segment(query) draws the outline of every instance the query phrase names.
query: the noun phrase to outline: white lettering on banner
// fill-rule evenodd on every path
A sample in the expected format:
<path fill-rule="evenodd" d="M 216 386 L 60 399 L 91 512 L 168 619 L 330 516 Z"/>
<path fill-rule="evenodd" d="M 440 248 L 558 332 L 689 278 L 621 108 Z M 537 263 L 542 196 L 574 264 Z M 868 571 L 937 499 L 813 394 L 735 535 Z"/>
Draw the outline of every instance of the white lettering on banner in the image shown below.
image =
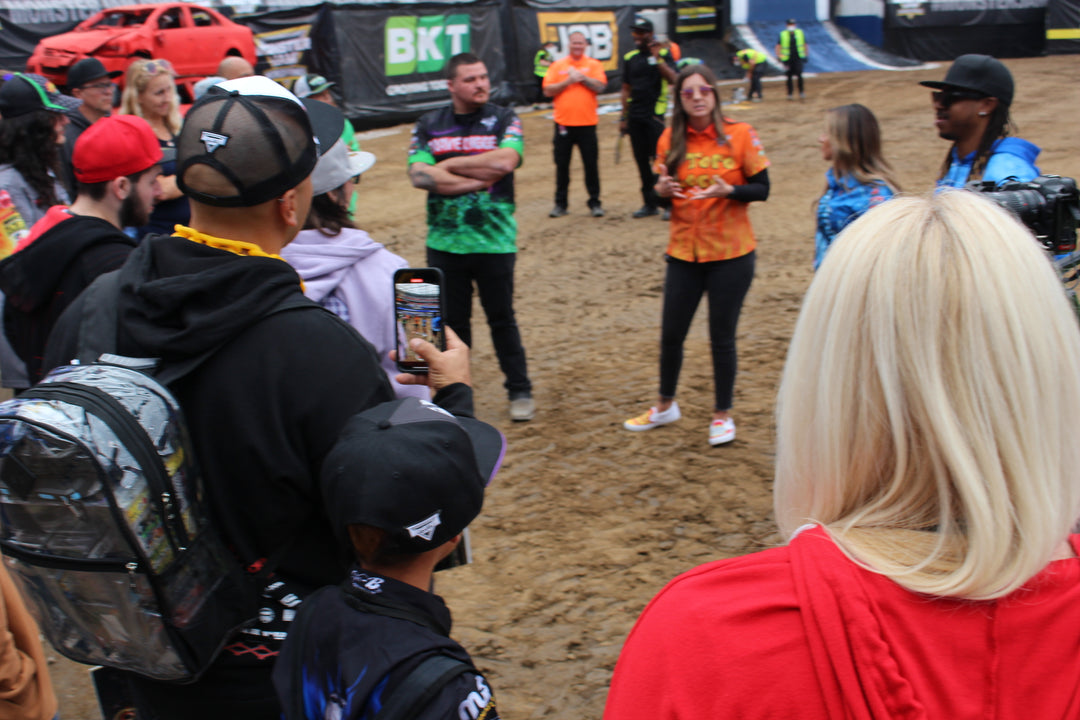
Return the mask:
<path fill-rule="evenodd" d="M 560 48 L 567 48 L 569 44 L 569 36 L 574 33 L 582 33 L 589 41 L 588 56 L 603 62 L 612 58 L 614 49 L 611 25 L 607 23 L 575 23 L 556 26 L 559 38 Z"/>
<path fill-rule="evenodd" d="M 1048 0 L 946 0 L 941 2 L 930 2 L 930 9 L 934 12 L 956 12 L 992 10 L 1003 10 L 1001 11 L 1045 8 Z"/>
<path fill-rule="evenodd" d="M 438 46 L 438 39 L 443 30 L 443 26 L 436 26 L 432 27 L 419 27 L 417 34 L 417 50 L 420 62 L 435 60 L 439 61 L 444 60 Z"/>
<path fill-rule="evenodd" d="M 386 96 L 395 96 L 422 93 L 443 90 L 447 88 L 446 79 L 421 81 L 391 85 L 386 85 Z"/>
<path fill-rule="evenodd" d="M 445 27 L 445 33 L 450 39 L 450 55 L 451 57 L 464 51 L 464 40 L 468 37 L 470 30 L 469 25 L 456 25 L 452 24 Z"/>
<path fill-rule="evenodd" d="M 412 39 L 412 32 L 407 28 L 388 28 L 386 35 L 386 51 L 388 56 L 387 63 L 412 63 L 415 59 L 415 49 Z"/>

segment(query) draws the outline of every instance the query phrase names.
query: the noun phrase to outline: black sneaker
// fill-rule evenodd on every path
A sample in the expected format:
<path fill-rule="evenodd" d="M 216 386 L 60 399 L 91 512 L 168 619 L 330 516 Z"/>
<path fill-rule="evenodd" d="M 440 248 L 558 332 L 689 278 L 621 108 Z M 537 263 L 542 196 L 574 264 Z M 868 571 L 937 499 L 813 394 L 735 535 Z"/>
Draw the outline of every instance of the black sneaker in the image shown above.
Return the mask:
<path fill-rule="evenodd" d="M 593 217 L 597 218 L 604 217 L 606 213 L 603 208 L 599 205 L 595 205 L 590 208 L 590 212 Z"/>
<path fill-rule="evenodd" d="M 633 219 L 638 219 L 658 215 L 659 211 L 657 207 L 644 205 L 632 214 Z"/>
<path fill-rule="evenodd" d="M 567 215 L 568 213 L 567 209 L 563 206 L 555 205 L 549 214 L 549 218 L 557 218 L 562 217 Z"/>

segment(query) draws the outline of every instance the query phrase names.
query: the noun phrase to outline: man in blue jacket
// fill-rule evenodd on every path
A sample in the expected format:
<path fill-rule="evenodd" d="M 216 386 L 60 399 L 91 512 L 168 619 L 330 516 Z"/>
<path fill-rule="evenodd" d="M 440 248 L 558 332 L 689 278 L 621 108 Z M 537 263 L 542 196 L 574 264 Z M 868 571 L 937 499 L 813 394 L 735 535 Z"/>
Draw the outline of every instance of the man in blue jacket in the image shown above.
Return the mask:
<path fill-rule="evenodd" d="M 932 102 L 935 113 L 935 124 L 940 137 L 954 142 L 942 166 L 937 183 L 938 187 L 962 187 L 971 180 L 993 181 L 997 183 L 1007 179 L 1029 181 L 1041 174 L 1034 163 L 1041 149 L 1028 141 L 1009 136 L 1013 129 L 1009 111 L 1014 95 L 1013 77 L 1003 63 L 988 55 L 968 54 L 957 58 L 942 81 L 926 81 L 919 84 L 933 89 Z"/>

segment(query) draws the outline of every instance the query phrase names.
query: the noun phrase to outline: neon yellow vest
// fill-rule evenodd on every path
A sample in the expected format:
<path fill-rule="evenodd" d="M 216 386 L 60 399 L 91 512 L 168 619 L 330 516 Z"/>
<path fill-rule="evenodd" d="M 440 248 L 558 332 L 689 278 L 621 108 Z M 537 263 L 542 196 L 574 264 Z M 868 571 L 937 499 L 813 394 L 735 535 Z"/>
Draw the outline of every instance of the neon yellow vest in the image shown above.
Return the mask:
<path fill-rule="evenodd" d="M 795 30 L 785 30 L 781 32 L 780 39 L 781 48 L 779 58 L 781 62 L 787 62 L 790 57 L 791 34 L 794 34 L 797 54 L 800 59 L 806 59 L 806 45 L 804 32 L 800 29 L 796 28 Z"/>

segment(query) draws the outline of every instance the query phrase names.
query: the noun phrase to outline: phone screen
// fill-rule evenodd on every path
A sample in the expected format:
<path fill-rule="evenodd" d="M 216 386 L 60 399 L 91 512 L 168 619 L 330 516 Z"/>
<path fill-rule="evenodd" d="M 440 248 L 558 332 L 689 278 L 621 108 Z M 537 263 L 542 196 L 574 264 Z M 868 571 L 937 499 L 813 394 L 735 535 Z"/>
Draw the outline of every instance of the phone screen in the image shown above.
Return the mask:
<path fill-rule="evenodd" d="M 394 275 L 395 320 L 397 343 L 397 366 L 404 372 L 424 373 L 428 370 L 426 362 L 409 347 L 409 342 L 412 338 L 419 337 L 431 343 L 440 349 L 445 349 L 445 338 L 442 322 L 442 274 L 437 268 L 400 269 Z"/>

